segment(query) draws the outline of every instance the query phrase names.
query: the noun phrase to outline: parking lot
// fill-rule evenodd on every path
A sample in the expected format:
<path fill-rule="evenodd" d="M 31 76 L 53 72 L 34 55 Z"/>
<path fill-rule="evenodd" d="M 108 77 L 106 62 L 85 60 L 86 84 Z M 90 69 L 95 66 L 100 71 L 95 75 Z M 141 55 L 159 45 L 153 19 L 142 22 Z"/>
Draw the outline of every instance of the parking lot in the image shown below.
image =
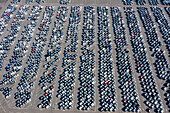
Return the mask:
<path fill-rule="evenodd" d="M 170 52 L 169 28 L 170 14 L 170 7 L 166 5 L 161 4 L 160 0 L 139 0 L 136 2 L 133 0 L 59 0 L 21 0 L 20 2 L 16 0 L 9 0 L 6 2 L 2 1 L 0 11 L 0 74 L 0 111 L 3 113 L 37 113 L 44 112 L 71 113 L 90 112 L 88 113 L 111 112 L 121 113 L 126 112 L 140 112 L 138 113 L 151 112 L 168 113 L 170 105 L 170 91 L 169 87 L 170 83 L 170 73 L 169 68 L 170 60 L 169 56 Z"/>

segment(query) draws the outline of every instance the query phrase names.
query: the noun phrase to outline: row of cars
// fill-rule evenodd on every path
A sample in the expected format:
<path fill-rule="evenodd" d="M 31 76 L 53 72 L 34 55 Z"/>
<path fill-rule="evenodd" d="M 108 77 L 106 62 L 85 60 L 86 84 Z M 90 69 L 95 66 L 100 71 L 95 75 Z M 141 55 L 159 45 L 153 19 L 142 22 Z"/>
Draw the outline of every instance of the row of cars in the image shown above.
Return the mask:
<path fill-rule="evenodd" d="M 34 1 L 39 4 L 41 3 L 45 3 L 47 1 L 45 0 L 26 0 L 25 3 L 27 4 L 34 3 Z M 12 0 L 17 2 L 15 3 L 22 1 L 20 0 L 14 0 Z"/>
<path fill-rule="evenodd" d="M 166 12 L 170 18 L 170 7 L 164 7 Z"/>
<path fill-rule="evenodd" d="M 148 40 L 148 43 L 152 49 L 151 49 L 153 52 L 152 56 L 156 58 L 155 63 L 155 65 L 158 77 L 165 80 L 169 78 L 169 75 L 167 71 L 168 69 L 168 63 L 166 59 L 164 51 L 161 49 L 161 44 L 162 45 L 158 37 L 158 36 L 155 25 L 149 13 L 147 8 L 143 7 L 139 7 L 138 10 L 139 13 L 142 21 L 145 28 Z M 160 24 L 158 25 L 162 25 L 161 29 L 163 29 L 162 32 L 166 32 L 167 29 L 168 30 L 169 30 L 169 28 L 165 29 L 163 26 L 162 22 L 160 21 L 159 20 Z M 167 34 L 163 34 L 163 39 L 164 37 L 166 38 L 168 34 Z M 165 24 L 167 24 L 168 27 L 168 24 L 166 20 L 164 20 Z M 159 43 L 160 45 L 160 46 L 155 46 L 155 44 L 156 44 Z M 162 15 L 161 17 L 163 17 Z M 169 32 L 167 31 L 167 33 Z M 168 38 L 167 39 L 168 41 Z"/>
<path fill-rule="evenodd" d="M 170 53 L 170 37 L 169 39 L 170 33 L 169 31 L 170 27 L 168 21 L 163 12 L 161 8 L 157 7 L 151 7 L 151 9 L 155 18 L 155 20 L 158 24 L 160 26 L 158 26 L 162 35 L 162 39 L 163 37 L 165 44 L 166 42 L 166 47 L 169 53 Z"/>
<path fill-rule="evenodd" d="M 135 60 L 137 72 L 140 74 L 139 78 L 141 82 L 140 82 L 142 89 L 144 98 L 146 99 L 144 102 L 147 107 L 146 111 L 149 112 L 150 112 L 154 109 L 155 112 L 163 112 L 164 110 L 162 105 L 162 101 L 159 94 L 157 89 L 157 85 L 154 78 L 153 74 L 150 67 L 150 63 L 146 54 L 146 48 L 144 44 L 143 38 L 141 34 L 141 31 L 139 27 L 137 18 L 135 14 L 135 12 L 132 7 L 128 7 L 124 8 L 127 20 L 128 27 L 130 32 L 131 39 L 131 43 L 133 50 L 134 55 L 133 55 Z"/>
<path fill-rule="evenodd" d="M 170 84 L 170 79 L 167 79 L 163 85 L 163 89 L 165 87 L 166 89 L 167 87 L 167 89 L 164 94 L 167 107 L 170 108 L 170 88 L 169 90 Z"/>
<path fill-rule="evenodd" d="M 148 11 L 148 8 L 143 7 L 139 7 L 138 10 L 139 13 L 147 34 L 147 38 L 152 40 L 148 40 L 148 44 L 152 47 L 153 47 L 155 48 L 152 51 L 152 57 L 154 57 L 155 61 L 154 63 L 156 71 L 156 73 L 158 77 L 159 78 L 163 80 L 166 80 L 167 83 L 170 77 L 169 70 L 169 65 L 165 56 L 165 51 L 160 47 L 162 46 L 154 47 L 154 45 L 153 46 L 152 41 L 154 44 L 153 39 L 154 40 L 158 42 L 159 40 L 155 25 Z M 168 33 L 169 29 L 168 22 L 163 15 L 161 15 L 162 13 L 160 12 L 159 14 L 162 16 L 156 15 L 156 11 L 154 9 L 156 8 L 151 8 L 152 11 L 155 11 L 154 16 L 156 17 L 156 21 L 158 18 L 162 18 L 158 21 L 159 27 L 161 24 L 160 30 L 162 34 L 163 38 L 166 38 L 164 39 L 168 41 L 169 36 L 167 36 L 169 32 Z M 167 33 L 165 34 L 162 33 L 167 31 L 165 30 L 168 30 Z M 166 87 L 163 87 L 163 90 L 166 90 Z M 166 25 L 167 29 L 165 27 L 165 24 L 168 24 Z M 166 37 L 167 37 L 168 37 L 167 40 Z"/>
<path fill-rule="evenodd" d="M 166 103 L 169 109 L 170 106 L 170 103 L 169 98 L 170 100 L 170 95 L 168 95 L 170 91 L 169 89 L 170 85 L 170 76 L 169 72 L 170 73 L 168 69 L 169 69 L 169 65 L 164 55 L 164 51 L 163 50 L 159 50 L 158 52 L 157 50 L 157 53 L 152 54 L 155 55 L 157 59 L 155 65 L 159 78 L 165 80 L 165 83 L 163 85 L 162 90 L 165 91 L 165 100 L 168 102 Z M 158 23 L 160 31 L 162 35 L 162 39 L 163 37 L 165 44 L 166 42 L 166 47 L 168 51 L 169 54 L 170 52 L 170 40 L 169 36 L 170 34 L 169 29 L 169 25 L 168 21 L 163 12 L 161 8 L 157 7 L 152 7 L 151 9 L 153 12 L 153 14 L 157 23 Z M 163 58 L 161 56 L 162 54 Z"/>
<path fill-rule="evenodd" d="M 55 80 L 57 72 L 57 68 L 58 68 L 56 64 L 59 59 L 60 54 L 61 50 L 61 42 L 59 42 L 63 39 L 64 35 L 63 32 L 62 34 L 66 22 L 68 10 L 68 7 L 63 6 L 59 6 L 57 11 L 56 18 L 54 22 L 54 27 L 52 31 L 52 36 L 50 37 L 50 41 L 48 45 L 49 49 L 48 49 L 46 54 L 44 55 L 45 59 L 44 65 L 43 66 L 43 70 L 44 70 L 43 74 L 40 78 L 39 82 L 39 86 L 41 86 L 41 89 L 44 90 L 44 94 L 38 98 L 41 100 L 43 100 L 38 105 L 39 108 L 49 108 L 47 107 L 51 106 L 51 102 L 54 86 Z"/>
<path fill-rule="evenodd" d="M 52 96 L 54 89 L 54 85 L 52 85 L 48 87 L 43 91 L 43 93 L 39 98 L 39 100 L 42 102 L 36 106 L 39 108 L 49 108 L 51 106 L 51 102 Z"/>
<path fill-rule="evenodd" d="M 67 30 L 67 34 L 66 38 L 65 43 L 68 43 L 71 39 L 71 44 L 67 45 L 64 49 L 64 54 L 62 66 L 64 69 L 64 67 L 69 65 L 74 61 L 77 59 L 78 54 L 74 52 L 76 52 L 78 48 L 78 34 L 81 16 L 80 12 L 81 8 L 82 7 L 72 7 L 70 16 L 69 20 L 69 24 Z"/>
<path fill-rule="evenodd" d="M 129 51 L 127 45 L 128 45 L 125 31 L 125 26 L 123 20 L 122 11 L 121 13 L 118 7 L 111 7 L 112 23 L 115 36 L 115 40 L 114 40 L 116 47 L 117 69 L 118 69 L 120 88 L 122 92 L 121 92 L 123 96 L 121 97 L 124 99 L 122 99 L 124 107 L 123 109 L 126 113 L 126 111 L 131 112 L 138 112 L 140 111 L 140 107 L 139 103 L 138 96 L 136 89 L 136 85 L 132 69 L 132 65 L 131 60 L 129 55 Z"/>
<path fill-rule="evenodd" d="M 14 42 L 19 34 L 18 34 L 21 28 L 22 24 L 24 24 L 24 21 L 30 8 L 30 6 L 26 5 L 22 5 L 19 7 L 19 11 L 16 14 L 11 24 L 10 28 L 7 29 L 8 33 L 8 34 L 5 38 L 1 43 L 2 45 L 3 43 L 2 48 L 9 48 L 9 50 L 11 46 Z M 22 60 L 19 60 L 20 57 L 24 57 L 24 55 L 19 55 L 22 51 L 17 48 L 17 44 L 13 51 L 13 54 L 9 60 L 9 64 L 5 67 L 6 72 L 7 73 L 2 76 L 5 77 L 1 82 L 0 84 L 3 85 L 3 86 L 6 87 L 10 86 L 10 85 L 15 83 L 15 80 L 17 76 L 14 76 L 19 72 L 21 67 L 22 67 Z M 6 90 L 0 90 L 3 91 L 4 96 L 6 97 L 10 96 L 10 91 Z M 3 52 L 4 56 L 6 53 L 5 49 Z M 6 84 L 8 86 L 5 86 L 4 85 Z M 0 59 L 3 60 L 4 62 L 4 59 Z"/>
<path fill-rule="evenodd" d="M 170 1 L 168 0 L 161 0 L 162 4 L 165 5 L 170 5 Z"/>
<path fill-rule="evenodd" d="M 159 4 L 158 0 L 148 0 L 149 4 L 152 5 L 158 5 Z"/>
<path fill-rule="evenodd" d="M 14 95 L 15 95 L 14 97 L 16 100 L 16 107 L 21 107 L 30 101 L 31 101 L 31 91 L 30 91 L 33 87 L 35 83 L 35 79 L 39 66 L 39 65 L 41 59 L 41 55 L 43 51 L 43 48 L 41 44 L 42 42 L 43 44 L 43 40 L 41 39 L 38 40 L 38 34 L 33 43 L 33 45 L 31 48 L 31 52 L 28 59 L 26 63 L 20 79 L 18 83 L 17 90 Z M 21 39 L 18 40 L 18 43 L 17 48 L 22 51 L 20 54 L 21 55 L 26 55 L 26 54 L 28 51 L 23 52 L 25 51 L 21 48 L 27 48 L 30 46 L 31 40 L 33 36 L 35 29 L 36 26 L 38 22 L 39 17 L 43 7 L 38 5 L 35 5 L 31 10 L 31 12 L 27 20 L 28 22 L 29 23 L 25 25 L 21 35 Z M 24 61 L 24 58 L 20 58 L 20 60 Z"/>
<path fill-rule="evenodd" d="M 145 5 L 146 4 L 146 0 L 135 0 L 137 5 Z M 125 6 L 126 5 L 132 5 L 133 4 L 133 0 L 122 0 Z M 158 0 L 148 0 L 149 4 L 152 5 L 158 5 L 159 4 Z M 167 2 L 162 2 L 165 3 Z"/>
<path fill-rule="evenodd" d="M 54 15 L 55 10 L 54 6 L 46 6 L 43 15 L 41 22 L 38 28 L 38 33 L 36 35 L 35 42 L 33 42 L 33 46 L 31 48 L 31 53 L 27 62 L 27 66 L 24 69 L 24 74 L 22 75 L 25 75 L 24 80 L 26 86 L 29 86 L 31 82 L 33 84 L 32 87 L 32 88 L 27 89 L 25 88 L 30 94 L 33 87 L 36 79 L 28 80 L 33 77 L 33 78 L 37 77 L 38 72 L 41 61 L 42 56 L 46 45 L 47 38 L 48 32 L 49 34 L 50 25 L 52 21 L 52 19 Z M 42 100 L 43 105 L 45 106 L 49 105 L 51 93 L 46 90 L 51 90 L 55 87 L 52 85 L 48 88 L 50 89 L 45 90 L 45 95 L 48 95 L 48 97 L 46 98 L 42 96 L 41 95 L 40 100 Z M 31 100 L 31 95 L 30 98 Z M 25 74 L 26 72 L 26 76 Z"/>
<path fill-rule="evenodd" d="M 170 84 L 170 82 L 169 75 L 167 79 L 166 79 L 164 84 L 163 85 L 162 89 L 165 91 L 166 91 L 164 95 L 165 96 L 165 100 L 168 107 L 169 109 L 170 107 L 170 88 L 169 90 Z M 158 10 L 161 13 L 156 15 L 162 15 L 162 17 L 159 16 L 155 18 L 162 18 L 164 21 L 164 18 L 166 23 L 166 18 L 162 12 L 161 10 L 162 10 L 161 8 L 160 11 L 159 10 L 159 7 Z M 165 11 L 166 11 L 169 17 L 170 17 L 170 7 L 165 7 Z M 170 46 L 169 41 L 169 37 L 166 41 L 165 39 L 165 43 L 167 44 L 168 53 L 169 51 L 169 44 Z M 164 26 L 164 22 L 159 21 L 159 23 L 163 25 Z M 169 24 L 166 24 L 165 27 L 166 25 L 168 29 L 167 30 L 169 31 Z M 169 71 L 166 72 L 170 75 L 169 73 L 170 73 Z M 168 32 L 169 33 L 165 34 L 165 36 L 170 33 Z M 163 33 L 162 35 L 164 35 Z"/>
<path fill-rule="evenodd" d="M 113 55 L 111 51 L 112 51 L 112 47 L 111 43 L 112 43 L 110 30 L 109 27 L 110 26 L 109 21 L 109 11 L 108 7 L 97 7 L 98 21 L 98 44 L 99 52 L 98 50 L 99 56 L 99 74 L 98 72 L 99 80 L 99 90 L 100 98 L 99 102 L 100 106 L 99 110 L 102 111 L 109 111 L 111 112 L 116 110 L 117 109 L 116 96 L 115 81 L 115 77 L 113 73 Z"/>
<path fill-rule="evenodd" d="M 28 4 L 33 3 L 34 0 L 25 0 L 25 3 Z"/>
<path fill-rule="evenodd" d="M 60 109 L 71 109 L 73 106 L 73 98 L 75 87 L 76 70 L 76 66 L 77 62 L 76 61 L 78 54 L 77 55 L 78 45 L 78 38 L 79 28 L 81 17 L 81 11 L 82 7 L 80 6 L 72 6 L 70 15 L 69 22 L 66 35 L 67 33 L 65 44 L 66 45 L 64 48 L 62 67 L 62 74 L 60 74 L 59 82 L 59 86 L 58 95 L 57 95 L 60 100 L 59 104 L 58 102 L 59 108 Z"/>
<path fill-rule="evenodd" d="M 133 0 L 122 0 L 125 6 L 126 5 L 132 5 L 133 4 Z"/>
<path fill-rule="evenodd" d="M 45 1 L 47 0 L 36 0 L 36 1 L 38 4 L 43 3 L 47 2 Z"/>
<path fill-rule="evenodd" d="M 24 6 L 21 6 L 19 10 L 13 19 L 12 23 L 9 25 L 11 25 L 9 29 L 7 29 L 7 35 L 5 36 L 4 37 L 1 42 L 0 45 L 0 70 L 2 69 L 4 62 L 5 59 L 8 55 L 7 54 L 10 49 L 11 45 L 13 44 L 15 40 L 14 40 L 17 36 L 23 22 L 25 18 L 27 10 L 27 7 L 26 9 L 22 8 Z M 12 13 L 10 8 L 9 10 L 9 7 L 13 7 L 16 11 L 16 7 L 18 6 L 8 6 L 8 8 L 7 8 L 10 13 L 9 14 L 5 13 L 2 16 L 1 21 L 2 19 L 1 24 L 2 22 L 1 26 L 2 28 L 3 27 L 3 29 L 2 30 L 2 34 L 5 27 L 6 26 L 7 26 L 7 22 L 6 25 L 4 27 L 3 26 L 3 19 L 5 19 L 8 14 L 8 18 L 7 16 L 8 19 L 4 21 L 8 22 L 11 17 L 9 15 L 13 16 L 11 15 Z"/>
<path fill-rule="evenodd" d="M 12 0 L 11 3 L 16 4 L 21 2 L 23 0 Z"/>
<path fill-rule="evenodd" d="M 146 0 L 136 0 L 136 4 L 139 5 L 145 5 L 146 4 Z"/>
<path fill-rule="evenodd" d="M 48 46 L 49 47 L 52 49 L 56 47 L 56 46 L 62 44 L 57 42 L 60 42 L 64 37 L 64 31 L 63 31 L 65 28 L 67 18 L 68 8 L 69 7 L 61 6 L 58 8 L 57 17 L 56 16 L 57 20 L 55 22 L 54 27 L 56 28 L 53 28 L 52 33 L 52 35 L 54 36 L 50 37 L 50 42 Z M 51 60 L 51 57 L 55 56 L 50 52 L 50 56 L 45 57 L 47 61 L 50 57 Z M 58 57 L 56 57 L 56 60 L 58 60 Z"/>
<path fill-rule="evenodd" d="M 138 11 L 140 15 L 142 21 L 145 29 L 146 30 L 146 34 L 148 39 L 147 41 L 150 47 L 150 50 L 153 51 L 158 48 L 162 46 L 162 44 L 158 38 L 158 34 L 156 32 L 156 28 L 153 21 L 152 20 L 147 8 L 145 7 L 138 7 Z"/>
<path fill-rule="evenodd" d="M 14 12 L 15 12 L 18 6 L 19 5 L 8 5 L 4 12 L 3 13 L 0 19 L 0 36 L 3 34 L 5 29 L 8 24 L 10 19 L 14 16 Z"/>
<path fill-rule="evenodd" d="M 74 32 L 78 32 L 79 28 L 81 14 L 79 13 L 81 13 L 80 10 L 82 8 L 75 8 L 77 9 L 73 8 L 71 10 L 72 13 L 70 14 L 69 23 L 67 31 L 67 34 L 65 43 L 67 43 L 72 37 L 76 37 L 77 39 L 77 33 Z"/>
<path fill-rule="evenodd" d="M 95 19 L 95 8 L 90 6 L 85 6 L 84 9 L 83 25 L 82 30 L 82 39 L 81 43 L 82 47 L 81 50 L 82 50 L 80 58 L 80 68 L 79 77 L 80 85 L 78 95 L 78 109 L 81 110 L 87 110 L 92 109 L 92 108 L 95 104 L 95 71 L 94 73 L 95 67 L 95 53 L 93 48 L 92 50 L 91 46 L 94 44 L 95 32 L 95 23 L 94 25 Z"/>

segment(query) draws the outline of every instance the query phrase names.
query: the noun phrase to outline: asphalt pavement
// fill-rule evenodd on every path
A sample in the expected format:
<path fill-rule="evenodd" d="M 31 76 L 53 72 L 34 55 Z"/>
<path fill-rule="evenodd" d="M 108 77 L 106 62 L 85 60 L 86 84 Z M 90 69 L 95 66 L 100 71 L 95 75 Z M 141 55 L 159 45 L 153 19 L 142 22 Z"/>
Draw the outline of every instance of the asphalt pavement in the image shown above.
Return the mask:
<path fill-rule="evenodd" d="M 95 42 L 91 48 L 94 48 L 95 56 L 95 97 L 95 103 L 94 107 L 86 112 L 91 113 L 100 113 L 99 108 L 100 108 L 99 101 L 100 97 L 99 92 L 98 70 L 99 64 L 98 62 L 99 54 L 98 52 L 99 50 L 97 45 L 98 43 L 97 35 L 98 31 L 97 19 L 98 21 L 97 8 L 99 6 L 109 6 L 109 21 L 110 25 L 109 28 L 111 32 L 112 50 L 115 80 L 116 95 L 116 99 L 117 107 L 116 113 L 123 113 L 122 109 L 123 107 L 121 90 L 118 88 L 120 85 L 118 81 L 119 80 L 118 76 L 119 76 L 116 64 L 116 53 L 114 40 L 114 36 L 111 16 L 110 7 L 119 7 L 121 12 L 123 16 L 123 20 L 125 24 L 126 34 L 128 45 L 127 47 L 130 51 L 130 62 L 132 63 L 133 71 L 133 75 L 135 79 L 136 83 L 136 90 L 139 97 L 139 102 L 141 110 L 140 113 L 144 113 L 147 107 L 144 103 L 144 98 L 142 95 L 142 90 L 138 76 L 139 75 L 136 71 L 136 65 L 133 57 L 133 53 L 130 38 L 129 30 L 127 26 L 127 20 L 124 11 L 123 7 L 133 7 L 133 8 L 138 19 L 138 23 L 142 32 L 140 33 L 144 38 L 144 44 L 146 47 L 146 51 L 149 62 L 150 60 L 151 69 L 156 80 L 157 87 L 160 94 L 161 99 L 163 102 L 164 113 L 168 113 L 168 108 L 164 99 L 165 97 L 164 95 L 165 91 L 161 90 L 162 86 L 165 81 L 161 80 L 156 76 L 156 72 L 155 68 L 154 63 L 156 59 L 150 56 L 152 53 L 150 52 L 144 27 L 139 15 L 137 11 L 137 7 L 141 7 L 134 2 L 134 4 L 130 6 L 123 5 L 122 0 L 71 0 L 71 3 L 67 5 L 60 5 L 58 0 L 46 0 L 46 3 L 40 4 L 40 5 L 44 6 L 42 12 L 40 13 L 40 17 L 35 29 L 33 36 L 30 43 L 30 49 L 36 37 L 37 30 L 40 24 L 46 6 L 55 6 L 55 12 L 50 25 L 50 29 L 47 38 L 46 45 L 40 65 L 37 76 L 35 79 L 35 84 L 32 90 L 32 100 L 21 108 L 17 108 L 15 105 L 14 93 L 17 91 L 16 87 L 18 86 L 17 82 L 18 83 L 25 67 L 27 66 L 26 63 L 31 52 L 31 49 L 27 50 L 26 57 L 22 58 L 23 64 L 21 69 L 18 74 L 21 75 L 16 79 L 16 83 L 11 87 L 13 87 L 10 97 L 6 99 L 2 93 L 0 93 L 0 113 L 58 113 L 83 113 L 87 111 L 81 111 L 77 109 L 79 86 L 80 88 L 80 81 L 78 80 L 79 76 L 80 68 L 79 69 L 80 63 L 80 57 L 82 53 L 81 46 L 82 37 L 81 39 L 83 24 L 83 14 L 84 6 L 93 6 L 95 9 Z M 71 6 L 82 6 L 81 15 L 81 19 L 79 27 L 78 36 L 78 51 L 74 53 L 78 54 L 76 62 L 76 74 L 73 102 L 73 108 L 70 110 L 58 110 L 58 104 L 60 101 L 60 99 L 56 97 L 59 85 L 59 77 L 63 72 L 64 68 L 61 67 L 64 55 L 63 56 L 64 49 L 67 45 L 71 43 L 71 41 L 65 43 L 67 32 L 67 28 L 69 23 L 69 19 L 71 10 Z M 51 107 L 47 109 L 41 109 L 37 108 L 37 104 L 40 103 L 39 97 L 43 94 L 43 91 L 38 84 L 41 76 L 43 75 L 44 70 L 43 66 L 46 62 L 44 56 L 49 48 L 47 46 L 50 40 L 50 36 L 52 35 L 52 30 L 54 27 L 54 21 L 56 21 L 56 16 L 57 10 L 59 6 L 68 6 L 68 11 L 67 16 L 66 23 L 63 30 L 64 34 L 64 38 L 59 42 L 62 42 L 61 47 L 61 51 L 59 61 L 55 64 L 58 66 L 57 73 L 56 77 L 53 83 L 55 87 L 53 92 L 52 97 Z M 20 30 L 16 39 L 10 50 L 7 54 L 9 55 L 5 60 L 4 66 L 2 70 L 1 69 L 0 80 L 4 79 L 2 75 L 6 73 L 5 68 L 9 62 L 10 57 L 13 53 L 13 50 L 17 43 L 17 42 L 21 37 L 21 33 L 23 29 L 23 26 L 29 22 L 27 19 L 31 11 L 32 5 L 39 5 L 36 3 L 31 3 L 30 6 L 31 6 L 23 23 L 24 23 Z M 162 35 L 159 30 L 158 25 L 155 21 L 153 14 L 150 9 L 151 5 L 149 5 L 148 0 L 146 0 L 146 7 L 148 8 L 153 21 L 156 26 L 159 39 L 163 45 L 161 47 L 165 52 L 165 56 L 170 65 L 170 61 L 169 56 L 167 49 L 165 47 L 165 43 L 162 38 Z M 6 27 L 2 36 L 0 36 L 0 42 L 8 33 L 7 29 L 9 28 L 12 22 L 13 18 L 18 11 L 19 10 L 19 6 L 25 4 L 25 0 L 22 0 L 22 2 L 17 4 L 18 5 L 17 9 L 14 13 L 12 18 L 10 20 L 7 27 Z M 10 0 L 6 2 L 0 0 L 0 17 L 3 12 L 10 3 Z M 164 7 L 170 7 L 170 6 L 166 6 L 158 3 L 157 7 L 161 7 L 163 11 L 169 22 L 170 20 L 169 16 L 164 9 Z"/>

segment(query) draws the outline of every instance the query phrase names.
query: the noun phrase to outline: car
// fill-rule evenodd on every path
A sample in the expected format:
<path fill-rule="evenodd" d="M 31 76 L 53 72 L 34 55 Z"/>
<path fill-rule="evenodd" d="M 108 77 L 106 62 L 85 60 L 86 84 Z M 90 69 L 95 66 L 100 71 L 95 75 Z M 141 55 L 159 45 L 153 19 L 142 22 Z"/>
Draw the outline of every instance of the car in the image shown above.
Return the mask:
<path fill-rule="evenodd" d="M 72 1 L 68 0 L 60 0 L 60 4 L 66 5 L 70 3 Z"/>

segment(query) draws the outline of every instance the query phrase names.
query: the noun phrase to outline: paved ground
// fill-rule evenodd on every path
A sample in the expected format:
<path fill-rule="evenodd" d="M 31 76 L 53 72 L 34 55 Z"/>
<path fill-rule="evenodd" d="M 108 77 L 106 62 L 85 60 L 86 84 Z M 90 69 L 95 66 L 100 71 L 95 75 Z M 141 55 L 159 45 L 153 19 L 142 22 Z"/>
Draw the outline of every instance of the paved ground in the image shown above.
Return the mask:
<path fill-rule="evenodd" d="M 0 0 L 0 3 L 7 2 L 9 0 Z"/>
<path fill-rule="evenodd" d="M 2 12 L 3 8 L 6 8 L 4 6 L 6 6 L 6 3 L 8 3 L 7 1 L 9 0 L 0 0 L 0 9 Z M 0 13 L 1 14 L 1 12 Z M 1 9 L 2 9 L 2 10 Z"/>
<path fill-rule="evenodd" d="M 57 63 L 57 64 L 59 68 L 57 72 L 57 76 L 54 83 L 55 87 L 55 89 L 52 98 L 52 106 L 48 109 L 43 110 L 39 109 L 36 107 L 39 102 L 38 98 L 42 92 L 37 84 L 43 72 L 43 70 L 44 56 L 40 65 L 41 65 L 38 72 L 38 77 L 36 78 L 36 82 L 33 91 L 32 101 L 25 106 L 23 108 L 19 109 L 15 107 L 15 103 L 14 94 L 16 91 L 17 84 L 16 83 L 14 87 L 13 85 L 14 90 L 12 92 L 12 96 L 7 99 L 6 100 L 0 92 L 0 113 L 54 113 L 83 113 L 83 111 L 79 111 L 76 109 L 77 105 L 77 95 L 79 86 L 79 82 L 78 77 L 79 68 L 77 68 L 76 81 L 76 86 L 74 92 L 74 103 L 73 107 L 74 108 L 69 111 L 64 111 L 58 110 L 57 105 L 60 99 L 56 98 L 58 88 L 58 84 L 59 76 L 62 73 L 63 69 L 60 65 L 61 65 L 63 56 L 64 47 L 66 47 L 70 41 L 66 44 L 64 43 L 68 24 L 68 17 L 67 20 L 64 30 L 64 38 L 62 41 L 63 43 L 60 56 L 60 60 Z M 116 6 L 121 8 L 119 9 L 123 12 L 123 7 L 125 7 L 121 1 L 122 0 L 71 0 L 71 3 L 67 5 L 69 7 L 69 11 L 67 15 L 69 17 L 71 6 L 75 5 L 88 6 L 86 5 L 94 6 L 95 8 L 96 13 L 95 20 L 95 44 L 91 47 L 94 47 L 96 56 L 95 55 L 96 67 L 95 72 L 97 76 L 98 70 L 98 61 L 97 32 L 98 32 L 97 25 L 97 6 L 109 6 L 107 7 Z M 146 40 L 146 37 L 142 23 L 139 17 L 139 15 L 137 12 L 135 13 L 138 18 L 140 27 L 141 27 L 142 33 L 147 50 L 147 55 L 151 64 L 151 69 L 155 76 L 154 77 L 156 80 L 157 85 L 158 83 L 158 90 L 163 101 L 163 106 L 165 110 L 165 113 L 168 113 L 168 109 L 166 104 L 165 103 L 164 98 L 164 93 L 161 89 L 162 85 L 165 82 L 161 80 L 156 76 L 153 63 L 155 60 L 151 55 L 148 44 Z M 141 113 L 145 112 L 146 107 L 143 103 L 145 99 L 141 95 L 142 91 L 141 90 L 140 80 L 139 82 L 138 76 L 134 76 L 136 81 L 137 89 L 137 94 L 138 92 L 141 108 L 142 109 Z M 134 75 L 138 75 L 136 72 L 135 67 L 135 63 L 133 59 L 133 54 L 131 45 L 130 40 L 129 32 L 126 24 L 125 26 L 127 39 L 128 43 L 128 47 L 130 51 L 130 55 L 133 68 Z M 95 98 L 96 104 L 94 110 L 95 111 L 91 110 L 87 113 L 98 113 L 99 103 L 98 82 L 98 77 L 96 76 L 95 90 L 95 94 L 96 100 Z M 118 107 L 118 111 L 117 109 L 116 113 L 122 113 L 122 106 L 120 88 L 116 87 L 116 91 L 117 97 L 116 96 Z M 79 55 L 80 56 L 81 54 L 81 50 L 80 52 L 81 44 L 80 46 L 81 39 L 83 16 L 83 7 L 82 9 L 81 24 L 79 34 L 78 36 L 79 38 L 78 50 L 79 48 L 78 54 L 77 67 L 79 67 L 80 63 Z M 60 4 L 59 5 L 59 0 L 46 0 L 47 2 L 41 5 L 45 6 L 48 5 L 54 5 L 56 10 Z M 167 49 L 165 49 L 165 43 L 164 43 L 160 33 L 158 27 L 157 23 L 155 23 L 159 37 L 161 38 L 159 38 L 163 45 L 162 47 L 165 51 L 165 53 L 167 58 L 165 59 L 168 59 L 168 54 Z M 2 7 L 0 14 L 1 15 L 10 1 L 1 3 L 1 1 L 6 1 L 4 0 L 0 0 L 0 7 Z M 118 83 L 118 75 L 116 66 L 116 62 L 114 59 L 114 72 L 116 79 L 116 85 L 117 86 L 121 85 Z M 24 66 L 28 58 L 29 53 L 30 55 L 30 49 L 27 53 L 27 56 L 24 61 L 23 66 L 19 74 L 21 76 L 23 72 Z M 4 33 L 0 38 L 0 42 L 7 34 L 7 29 L 10 25 L 12 21 L 12 18 L 4 32 Z M 50 31 L 47 37 L 51 36 L 51 31 L 54 26 L 53 23 L 55 20 L 54 16 L 53 18 L 50 28 Z M 13 49 L 21 35 L 22 27 L 19 33 L 19 34 L 19 35 L 11 48 Z M 152 12 L 151 14 L 150 6 L 148 2 L 148 0 L 146 0 L 147 2 L 146 8 L 147 6 L 148 8 L 153 20 L 155 21 Z M 44 7 L 43 9 L 40 16 L 39 21 L 37 24 L 36 29 L 39 27 L 40 21 L 42 19 L 42 15 L 44 10 Z M 165 6 L 164 6 L 160 4 L 157 6 L 162 8 L 164 13 L 167 18 L 168 16 L 164 9 Z M 32 46 L 32 42 L 34 41 L 35 35 L 38 32 L 35 29 L 33 39 L 32 39 L 30 47 Z M 135 2 L 132 6 L 135 11 L 137 11 L 137 7 L 138 7 Z M 111 36 L 114 37 L 114 35 L 112 25 L 110 26 L 111 32 Z M 114 48 L 113 51 L 113 58 L 116 59 L 116 52 Z M 0 75 L 0 80 L 2 80 L 2 75 L 6 73 L 5 72 L 4 69 Z M 5 67 L 8 63 L 9 57 L 7 57 L 4 65 Z M 112 20 L 111 21 L 110 8 L 109 10 L 109 19 L 110 17 L 109 23 L 111 24 Z M 122 13 L 124 18 L 123 17 L 125 24 L 127 20 L 124 13 Z M 112 38 L 112 45 L 115 49 L 115 45 Z M 49 47 L 46 47 L 44 52 L 45 54 L 48 48 Z M 10 51 L 8 52 L 9 56 L 13 53 Z M 20 79 L 20 77 L 17 77 L 17 83 Z M 15 15 L 19 9 L 17 7 L 17 11 L 13 14 Z M 20 5 L 25 3 L 24 0 L 20 4 Z M 26 18 L 24 24 L 24 26 L 27 22 Z M 46 43 L 48 43 L 49 42 L 49 37 L 48 39 Z M 33 6 L 35 3 L 29 5 Z M 55 17 L 56 15 L 57 10 L 54 15 Z M 169 65 L 170 61 L 168 60 Z M 29 15 L 30 11 L 28 11 Z M 168 20 L 170 21 L 169 17 Z"/>

